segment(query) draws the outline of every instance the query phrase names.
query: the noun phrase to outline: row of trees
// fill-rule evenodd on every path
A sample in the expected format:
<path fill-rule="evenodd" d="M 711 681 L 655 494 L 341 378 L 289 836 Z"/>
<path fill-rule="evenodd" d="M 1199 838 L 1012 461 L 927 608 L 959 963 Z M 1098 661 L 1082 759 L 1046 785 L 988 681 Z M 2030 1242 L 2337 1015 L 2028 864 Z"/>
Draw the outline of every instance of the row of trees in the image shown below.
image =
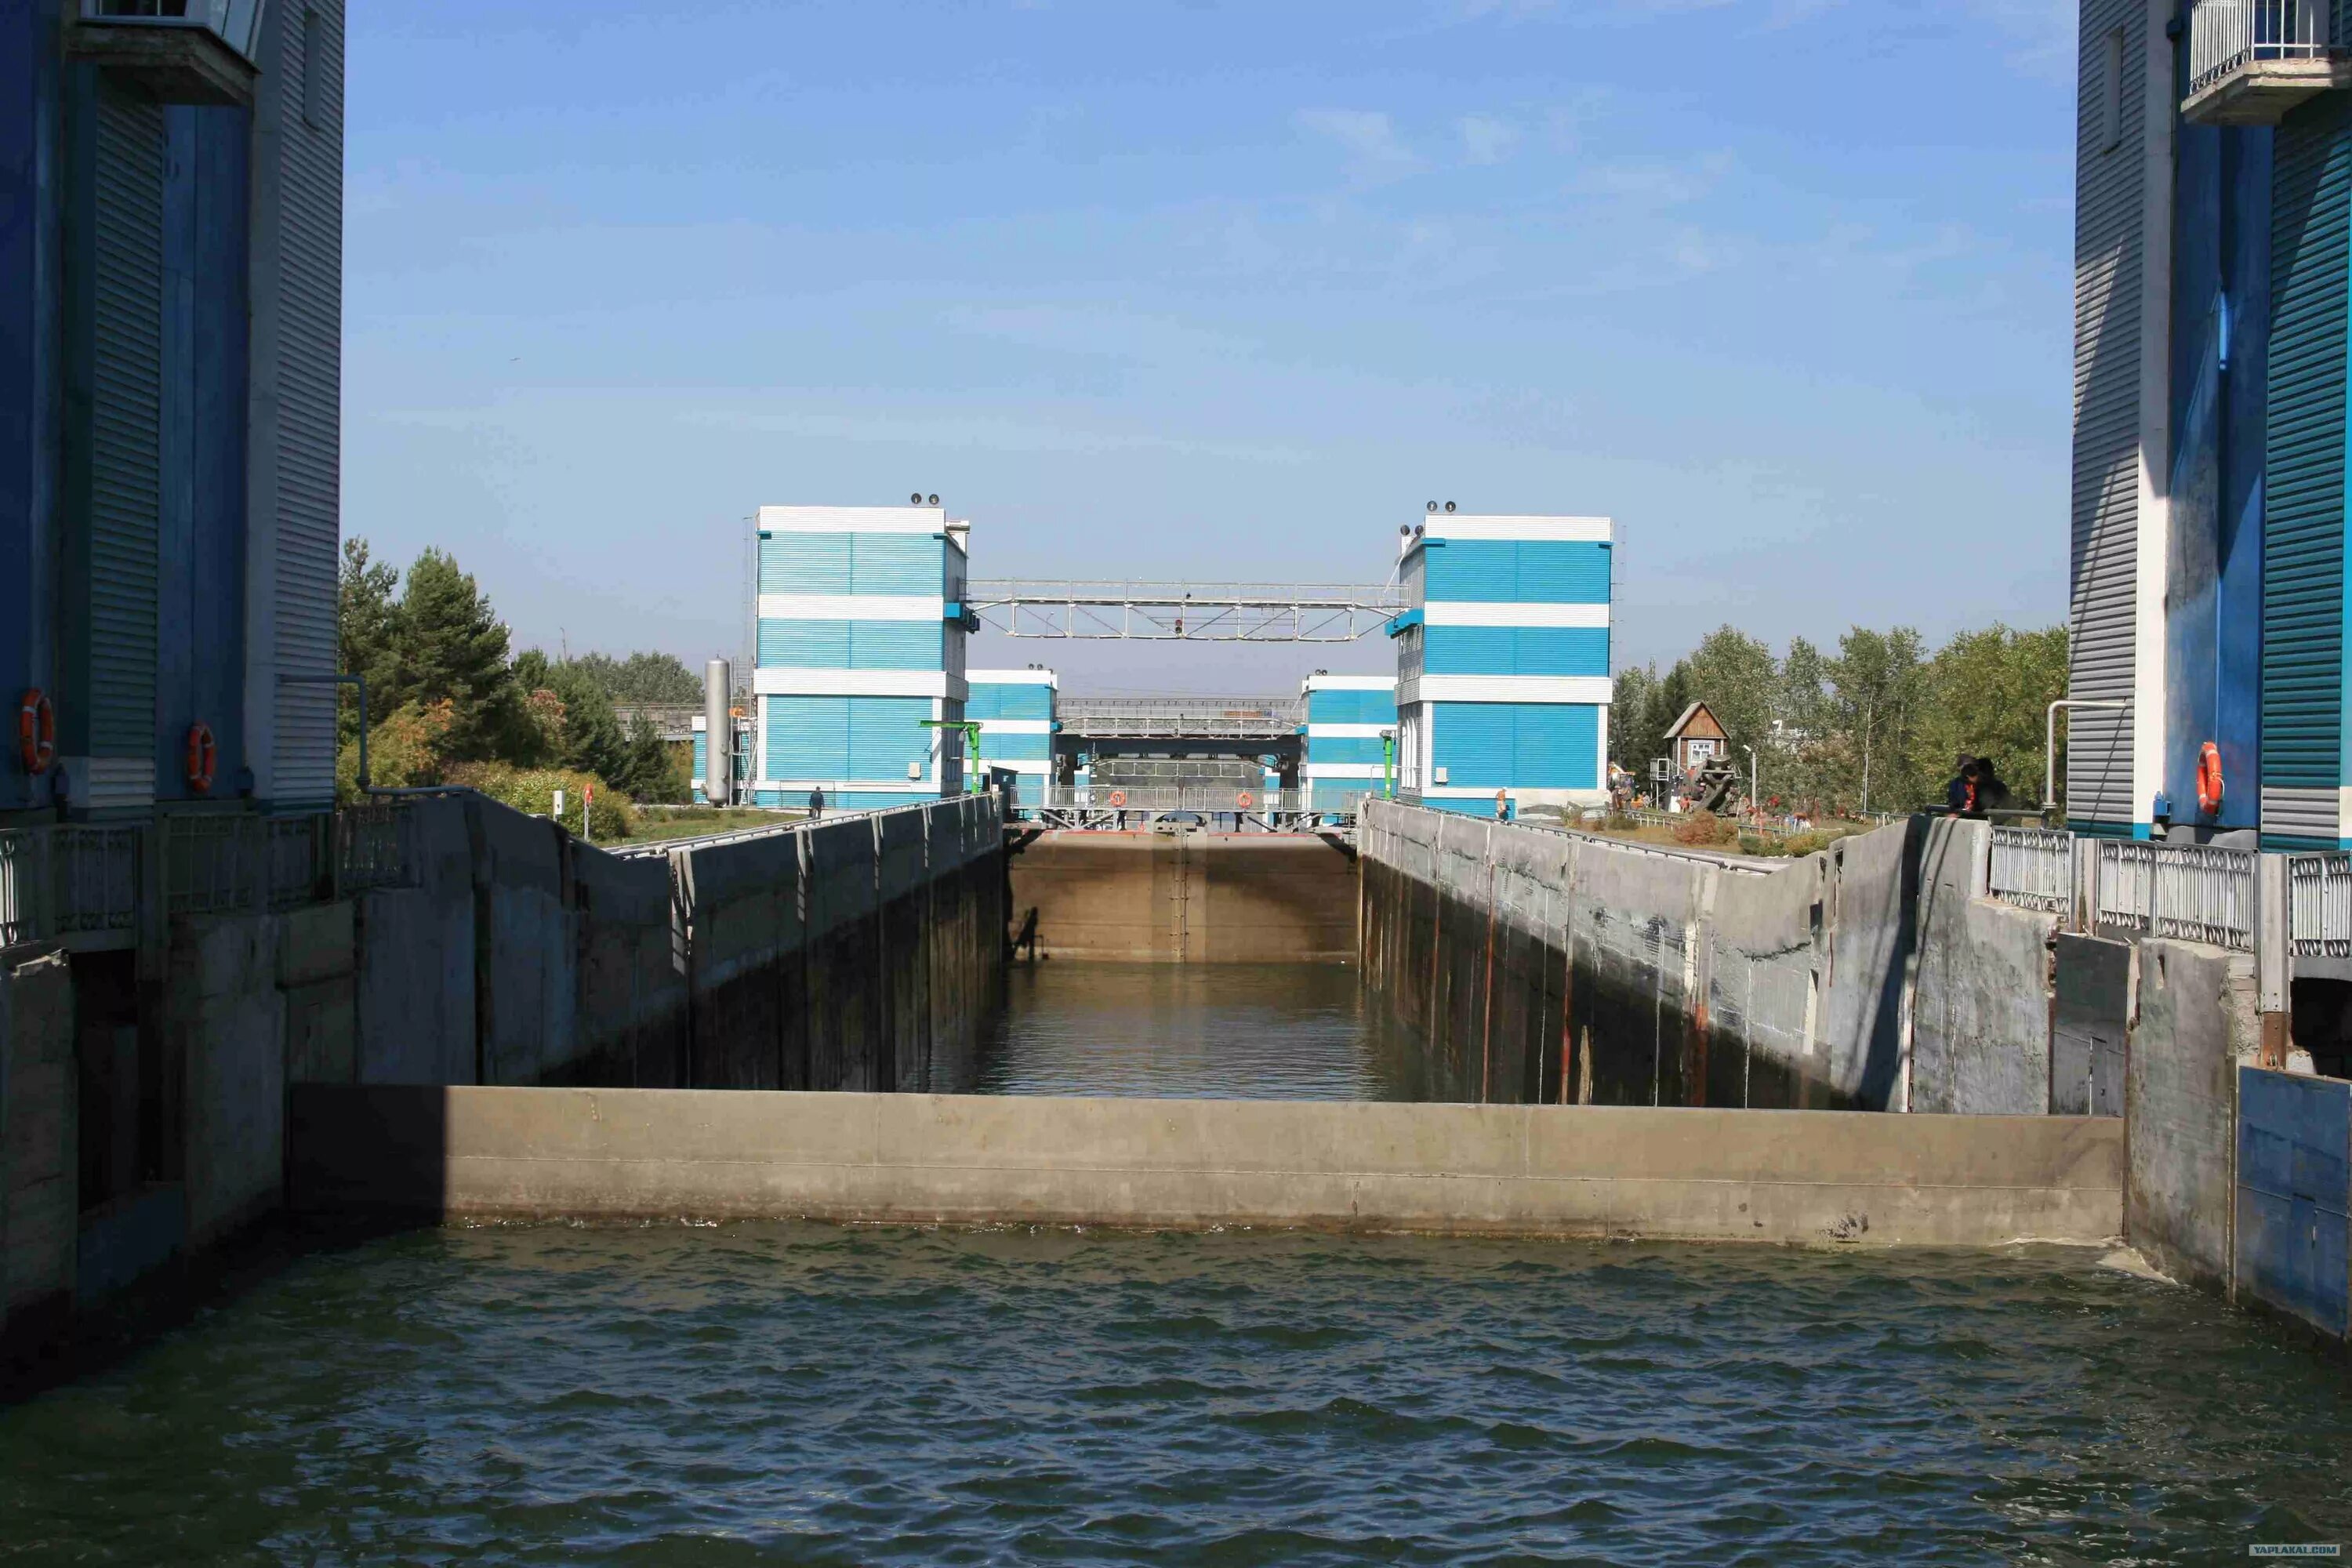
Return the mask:
<path fill-rule="evenodd" d="M 1691 701 L 1705 701 L 1729 735 L 1729 756 L 1744 769 L 1750 746 L 1761 763 L 1763 795 L 1822 812 L 1906 809 L 1940 800 L 1958 753 L 1990 758 L 2019 805 L 2040 805 L 2045 763 L 2046 705 L 2066 692 L 2067 634 L 2064 626 L 2021 632 L 2000 625 L 1959 634 L 1930 654 L 1916 630 L 1852 628 L 1831 654 L 1799 637 L 1777 659 L 1769 645 L 1727 625 L 1707 635 L 1694 651 L 1660 675 L 1654 664 L 1619 674 L 1612 719 L 1612 757 L 1641 781 L 1647 781 L 1651 760 L 1666 754 L 1665 732 Z"/>
<path fill-rule="evenodd" d="M 551 770 L 584 775 L 638 802 L 682 802 L 689 798 L 687 769 L 653 724 L 641 715 L 625 727 L 614 702 L 696 701 L 702 685 L 674 655 L 640 652 L 622 660 L 594 653 L 574 659 L 551 659 L 539 649 L 512 653 L 509 634 L 474 579 L 446 552 L 426 548 L 404 575 L 389 563 L 373 561 L 366 540 L 354 538 L 343 544 L 339 626 L 341 668 L 366 679 L 372 783 L 389 787 L 478 781 L 487 769 Z M 340 775 L 347 794 L 356 791 L 359 715 L 355 702 L 343 707 Z"/>

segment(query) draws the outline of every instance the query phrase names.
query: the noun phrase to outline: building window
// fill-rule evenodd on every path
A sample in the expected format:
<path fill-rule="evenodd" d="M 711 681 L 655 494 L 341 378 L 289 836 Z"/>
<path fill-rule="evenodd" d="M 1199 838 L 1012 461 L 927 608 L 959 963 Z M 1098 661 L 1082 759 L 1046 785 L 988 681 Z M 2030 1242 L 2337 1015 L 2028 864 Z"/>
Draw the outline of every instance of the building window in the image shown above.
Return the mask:
<path fill-rule="evenodd" d="M 322 27 L 320 15 L 316 8 L 306 8 L 302 14 L 301 33 L 301 103 L 303 122 L 315 129 L 321 125 L 323 119 L 321 98 L 322 69 L 320 61 Z"/>
<path fill-rule="evenodd" d="M 2100 148 L 2102 153 L 2111 152 L 2120 145 L 2123 133 L 2123 84 L 2125 52 L 2125 33 L 2120 27 L 2108 31 L 2103 41 L 2102 72 L 2099 87 L 2101 96 Z"/>

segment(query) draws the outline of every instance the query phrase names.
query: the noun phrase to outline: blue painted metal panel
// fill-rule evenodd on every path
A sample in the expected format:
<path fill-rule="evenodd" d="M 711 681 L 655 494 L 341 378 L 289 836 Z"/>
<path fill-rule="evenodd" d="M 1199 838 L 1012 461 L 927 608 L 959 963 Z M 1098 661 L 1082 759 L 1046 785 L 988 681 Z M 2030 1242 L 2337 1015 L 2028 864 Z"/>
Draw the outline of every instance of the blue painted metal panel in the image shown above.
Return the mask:
<path fill-rule="evenodd" d="M 1449 787 L 1590 789 L 1597 787 L 1599 709 L 1590 703 L 1433 703 L 1433 763 L 1446 768 Z"/>
<path fill-rule="evenodd" d="M 705 732 L 697 731 L 692 737 L 692 780 L 698 786 L 707 777 L 708 742 Z"/>
<path fill-rule="evenodd" d="M 1599 708 L 1590 704 L 1521 704 L 1516 718 L 1512 783 L 1520 787 L 1590 789 L 1597 787 Z"/>
<path fill-rule="evenodd" d="M 928 773 L 934 732 L 920 722 L 932 717 L 932 700 L 924 698 L 860 696 L 848 699 L 848 777 L 873 781 L 905 778 L 908 763 L 921 763 Z"/>
<path fill-rule="evenodd" d="M 1598 542 L 1450 540 L 1427 553 L 1427 602 L 1605 603 L 1610 599 L 1611 545 Z"/>
<path fill-rule="evenodd" d="M 1019 761 L 1046 761 L 1051 757 L 1051 736 L 1044 733 L 983 731 L 981 737 L 981 749 L 984 760 L 1002 763 Z"/>
<path fill-rule="evenodd" d="M 850 592 L 853 541 L 856 537 L 847 533 L 762 535 L 760 551 L 760 592 L 763 594 L 845 594 Z"/>
<path fill-rule="evenodd" d="M 1316 689 L 1308 694 L 1307 716 L 1308 723 L 1366 723 L 1392 725 L 1398 721 L 1393 690 Z"/>
<path fill-rule="evenodd" d="M 1516 731 L 1516 703 L 1430 703 L 1433 765 L 1445 770 L 1444 784 L 1453 787 L 1500 787 L 1511 784 Z"/>
<path fill-rule="evenodd" d="M 850 593 L 945 597 L 947 547 L 943 540 L 919 535 L 898 534 L 855 534 L 851 560 Z"/>
<path fill-rule="evenodd" d="M 770 778 L 844 778 L 849 776 L 849 698 L 838 696 L 774 696 L 767 699 L 768 722 L 766 765 L 761 771 Z"/>
<path fill-rule="evenodd" d="M 2291 1313 L 2333 1336 L 2343 1337 L 2347 1327 L 2347 1298 L 2352 1292 L 2352 1083 L 2240 1068 L 2236 1268 L 2240 1288 L 2274 1308 Z"/>
<path fill-rule="evenodd" d="M 1053 694 L 1050 689 L 1035 683 L 999 683 L 975 682 L 970 686 L 970 696 L 965 707 L 966 718 L 976 721 L 997 720 L 1046 721 L 1052 719 Z"/>
<path fill-rule="evenodd" d="M 2335 788 L 2343 777 L 2343 665 L 2347 217 L 2352 217 L 2352 107 L 2342 94 L 2326 94 L 2290 113 L 2276 132 L 2273 218 L 2273 278 L 2263 539 L 2262 702 L 2263 778 L 2271 785 Z"/>
<path fill-rule="evenodd" d="M 938 670 L 942 668 L 942 630 L 937 622 L 873 622 L 834 620 L 782 620 L 762 618 L 758 625 L 758 663 L 763 668 Z"/>
<path fill-rule="evenodd" d="M 1424 632 L 1424 668 L 1426 673 L 1545 676 L 1605 676 L 1609 674 L 1609 631 L 1601 627 L 1530 627 L 1434 626 Z"/>
<path fill-rule="evenodd" d="M 1384 742 L 1377 737 L 1337 737 L 1310 735 L 1307 740 L 1307 758 L 1309 762 L 1334 763 L 1379 763 L 1382 762 Z"/>

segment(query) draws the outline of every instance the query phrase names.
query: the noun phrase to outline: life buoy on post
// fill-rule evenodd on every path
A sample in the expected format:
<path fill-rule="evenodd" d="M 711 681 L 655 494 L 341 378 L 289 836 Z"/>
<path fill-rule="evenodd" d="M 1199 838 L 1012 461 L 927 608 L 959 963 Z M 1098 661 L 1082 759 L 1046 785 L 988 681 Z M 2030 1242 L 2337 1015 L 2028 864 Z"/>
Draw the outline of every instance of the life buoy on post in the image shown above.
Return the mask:
<path fill-rule="evenodd" d="M 1114 808 L 1124 808 L 1127 800 L 1126 795 L 1123 790 L 1115 789 L 1109 793 L 1108 803 Z"/>
<path fill-rule="evenodd" d="M 46 772 L 54 760 L 56 752 L 56 722 L 53 704 L 40 689 L 26 689 L 21 700 L 18 724 L 19 759 L 26 773 L 37 775 Z"/>
<path fill-rule="evenodd" d="M 1236 798 L 1238 806 L 1245 811 L 1254 805 L 1254 797 L 1251 792 L 1244 790 L 1239 792 Z"/>
<path fill-rule="evenodd" d="M 207 724 L 201 721 L 192 724 L 187 733 L 184 761 L 185 776 L 188 786 L 196 794 L 208 794 L 213 784 L 216 769 L 216 747 L 215 738 Z"/>
<path fill-rule="evenodd" d="M 2196 774 L 2198 801 L 2201 812 L 2210 816 L 2218 811 L 2224 798 L 2224 783 L 2220 755 L 2216 742 L 2208 740 L 2200 748 Z"/>

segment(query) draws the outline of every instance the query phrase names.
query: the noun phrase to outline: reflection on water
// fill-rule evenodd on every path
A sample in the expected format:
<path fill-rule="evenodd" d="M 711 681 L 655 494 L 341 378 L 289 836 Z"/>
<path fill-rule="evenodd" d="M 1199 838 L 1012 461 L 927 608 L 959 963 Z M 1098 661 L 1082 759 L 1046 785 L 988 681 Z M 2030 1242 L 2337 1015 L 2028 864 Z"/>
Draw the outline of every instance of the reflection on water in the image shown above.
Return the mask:
<path fill-rule="evenodd" d="M 1418 1050 L 1391 1026 L 1360 985 L 1357 968 L 1332 964 L 1254 965 L 1045 963 L 1013 966 L 1007 973 L 1005 1005 L 980 1061 L 974 1093 L 1293 1100 L 1421 1100 Z"/>
<path fill-rule="evenodd" d="M 89 1563 L 624 1563 L 636 1564 L 1032 1563 L 2180 1563 L 2245 1560 L 2249 1542 L 2352 1540 L 2341 1458 L 2352 1436 L 2343 1370 L 2271 1325 L 2059 1249 L 1904 1254 L 1239 1234 L 1196 1236 L 736 1226 L 425 1231 L 310 1258 L 110 1371 L 0 1413 L 0 1560 Z"/>

